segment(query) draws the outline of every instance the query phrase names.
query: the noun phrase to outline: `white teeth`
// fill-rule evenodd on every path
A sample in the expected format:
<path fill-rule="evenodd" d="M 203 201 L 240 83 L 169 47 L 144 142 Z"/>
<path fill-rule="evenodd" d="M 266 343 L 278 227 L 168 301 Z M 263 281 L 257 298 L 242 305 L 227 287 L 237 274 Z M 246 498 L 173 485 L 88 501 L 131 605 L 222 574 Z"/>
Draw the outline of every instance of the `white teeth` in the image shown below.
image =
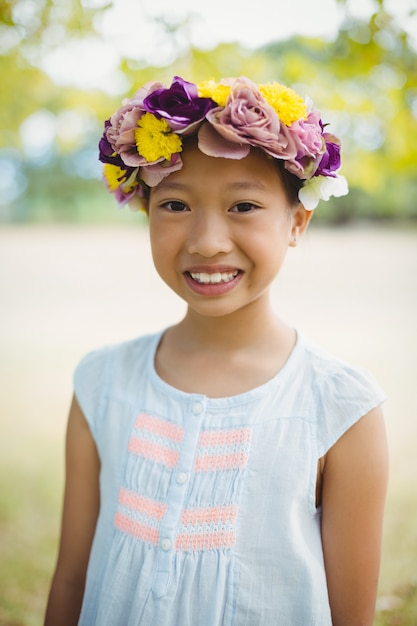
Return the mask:
<path fill-rule="evenodd" d="M 228 282 L 237 276 L 238 272 L 236 269 L 234 272 L 222 273 L 219 272 L 210 274 L 201 272 L 190 272 L 191 277 L 196 281 L 203 284 L 215 284 Z"/>

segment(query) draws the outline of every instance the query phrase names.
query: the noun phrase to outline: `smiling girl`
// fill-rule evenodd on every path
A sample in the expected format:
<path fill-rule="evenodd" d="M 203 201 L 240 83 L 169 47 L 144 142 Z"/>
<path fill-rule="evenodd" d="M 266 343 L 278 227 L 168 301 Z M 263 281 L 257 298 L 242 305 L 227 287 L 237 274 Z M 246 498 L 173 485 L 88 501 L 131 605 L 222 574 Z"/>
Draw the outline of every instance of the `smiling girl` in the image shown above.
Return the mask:
<path fill-rule="evenodd" d="M 88 354 L 80 363 L 74 377 L 75 393 L 67 431 L 67 474 L 60 549 L 47 610 L 45 625 L 183 626 L 372 626 L 380 558 L 381 531 L 387 478 L 387 454 L 381 403 L 385 397 L 370 375 L 323 352 L 277 316 L 270 303 L 269 288 L 283 265 L 288 247 L 297 245 L 319 200 L 348 192 L 346 182 L 340 175 L 340 141 L 325 131 L 319 114 L 296 93 L 281 84 L 257 85 L 245 77 L 193 85 L 176 76 L 169 88 L 156 82 L 146 84 L 107 121 L 100 147 L 106 182 L 120 203 L 140 204 L 148 216 L 153 259 L 160 278 L 188 304 L 184 318 L 165 330 Z"/>

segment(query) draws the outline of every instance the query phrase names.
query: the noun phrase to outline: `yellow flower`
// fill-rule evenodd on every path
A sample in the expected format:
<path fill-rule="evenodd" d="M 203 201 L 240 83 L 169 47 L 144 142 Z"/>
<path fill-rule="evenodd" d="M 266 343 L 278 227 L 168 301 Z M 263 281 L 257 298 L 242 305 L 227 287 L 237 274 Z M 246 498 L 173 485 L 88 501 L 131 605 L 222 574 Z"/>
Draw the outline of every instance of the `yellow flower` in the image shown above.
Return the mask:
<path fill-rule="evenodd" d="M 279 118 L 286 126 L 290 126 L 297 120 L 307 118 L 307 108 L 302 97 L 298 95 L 295 91 L 277 82 L 259 85 L 260 92 L 265 99 L 273 108 L 276 112 Z"/>
<path fill-rule="evenodd" d="M 133 188 L 137 186 L 137 183 L 135 175 L 131 177 L 131 180 L 128 180 L 126 174 L 126 170 L 123 169 L 116 165 L 105 163 L 103 167 L 103 172 L 109 191 L 112 192 L 116 191 L 120 186 L 124 193 L 129 193 Z"/>
<path fill-rule="evenodd" d="M 207 98 L 211 98 L 218 106 L 224 107 L 231 91 L 231 87 L 227 85 L 217 83 L 212 79 L 200 82 L 197 86 L 199 97 Z"/>
<path fill-rule="evenodd" d="M 126 180 L 125 171 L 118 166 L 111 164 L 105 163 L 103 167 L 103 171 L 108 187 L 111 192 L 115 191 L 120 185 L 120 184 Z"/>
<path fill-rule="evenodd" d="M 145 158 L 147 162 L 155 162 L 162 158 L 170 160 L 172 155 L 182 151 L 182 141 L 178 134 L 174 133 L 168 124 L 164 119 L 159 119 L 153 114 L 146 112 L 137 122 L 138 127 L 135 131 L 135 136 L 136 146 L 139 154 Z"/>

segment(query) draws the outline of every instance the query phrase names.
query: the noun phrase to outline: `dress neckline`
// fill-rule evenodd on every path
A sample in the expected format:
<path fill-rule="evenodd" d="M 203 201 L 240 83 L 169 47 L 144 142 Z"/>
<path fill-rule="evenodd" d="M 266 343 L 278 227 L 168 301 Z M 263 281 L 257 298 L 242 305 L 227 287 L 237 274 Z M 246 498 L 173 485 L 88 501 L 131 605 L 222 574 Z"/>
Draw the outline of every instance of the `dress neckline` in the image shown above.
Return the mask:
<path fill-rule="evenodd" d="M 155 359 L 157 350 L 165 331 L 165 329 L 154 334 L 150 338 L 151 342 L 147 360 L 147 371 L 151 381 L 160 392 L 183 401 L 193 401 L 197 398 L 205 400 L 205 403 L 214 407 L 233 406 L 244 404 L 255 400 L 270 391 L 270 390 L 283 384 L 298 362 L 300 353 L 302 349 L 303 339 L 299 332 L 295 328 L 296 338 L 294 346 L 282 368 L 270 379 L 260 385 L 248 390 L 235 395 L 220 397 L 213 397 L 198 393 L 187 392 L 171 385 L 161 378 L 157 372 L 155 366 Z"/>

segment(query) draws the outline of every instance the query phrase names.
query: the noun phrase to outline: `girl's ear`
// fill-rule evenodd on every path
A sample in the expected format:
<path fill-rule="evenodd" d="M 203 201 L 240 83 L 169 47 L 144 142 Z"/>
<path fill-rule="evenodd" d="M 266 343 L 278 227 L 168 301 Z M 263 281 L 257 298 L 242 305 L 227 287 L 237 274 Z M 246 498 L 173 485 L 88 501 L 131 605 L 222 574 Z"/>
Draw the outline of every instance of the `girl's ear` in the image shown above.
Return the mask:
<path fill-rule="evenodd" d="M 299 239 L 305 232 L 312 216 L 312 211 L 307 211 L 302 203 L 298 203 L 297 205 L 291 208 L 292 226 L 291 226 L 289 247 L 295 247 Z"/>

